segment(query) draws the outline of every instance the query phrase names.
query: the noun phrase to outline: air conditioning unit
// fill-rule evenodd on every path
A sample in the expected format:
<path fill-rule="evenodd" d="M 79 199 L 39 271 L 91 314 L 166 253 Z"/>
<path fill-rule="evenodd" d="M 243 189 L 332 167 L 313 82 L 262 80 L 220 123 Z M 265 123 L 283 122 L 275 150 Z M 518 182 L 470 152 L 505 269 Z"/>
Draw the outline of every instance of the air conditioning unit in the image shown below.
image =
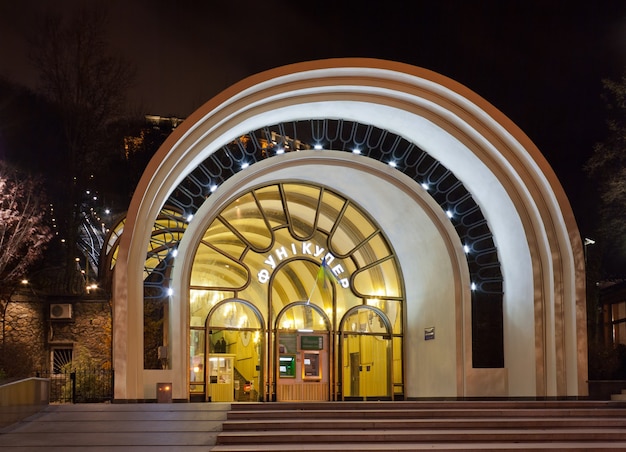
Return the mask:
<path fill-rule="evenodd" d="M 60 304 L 50 304 L 50 319 L 55 320 L 67 320 L 72 319 L 72 305 L 69 303 L 64 303 Z"/>

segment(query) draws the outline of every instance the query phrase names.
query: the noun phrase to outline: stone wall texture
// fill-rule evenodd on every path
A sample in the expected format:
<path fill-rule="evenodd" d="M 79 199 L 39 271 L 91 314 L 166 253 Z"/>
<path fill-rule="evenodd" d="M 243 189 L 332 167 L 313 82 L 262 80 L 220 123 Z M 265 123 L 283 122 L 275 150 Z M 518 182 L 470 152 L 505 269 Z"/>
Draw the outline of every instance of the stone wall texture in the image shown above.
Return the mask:
<path fill-rule="evenodd" d="M 77 298 L 47 300 L 20 294 L 7 306 L 0 338 L 0 342 L 3 346 L 4 359 L 0 363 L 18 363 L 30 368 L 31 373 L 51 369 L 51 352 L 55 347 L 73 348 L 73 364 L 76 366 L 102 368 L 110 368 L 111 358 L 111 309 L 109 301 L 86 296 Z M 72 305 L 72 320 L 52 320 L 49 315 L 51 303 L 68 303 Z"/>

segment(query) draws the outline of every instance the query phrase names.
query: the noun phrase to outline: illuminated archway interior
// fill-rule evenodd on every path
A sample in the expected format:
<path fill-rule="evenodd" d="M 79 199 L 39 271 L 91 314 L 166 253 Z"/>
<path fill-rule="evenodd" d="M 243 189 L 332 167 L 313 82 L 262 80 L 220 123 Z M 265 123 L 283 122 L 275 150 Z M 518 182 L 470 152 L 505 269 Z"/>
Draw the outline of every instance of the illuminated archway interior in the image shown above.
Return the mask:
<path fill-rule="evenodd" d="M 393 381 L 393 392 L 402 394 L 402 345 L 403 281 L 393 251 L 380 228 L 356 203 L 322 186 L 310 184 L 284 182 L 255 188 L 239 196 L 215 216 L 197 245 L 190 275 L 189 293 L 191 394 L 206 390 L 206 397 L 214 400 L 210 374 L 196 375 L 199 363 L 209 372 L 216 353 L 232 358 L 232 376 L 238 389 L 254 381 L 260 399 L 302 399 L 302 391 L 297 386 L 306 384 L 307 391 L 317 384 L 319 390 L 305 397 L 324 399 L 342 397 L 338 378 L 346 364 L 338 354 L 339 325 L 346 313 L 355 307 L 366 306 L 376 308 L 377 315 L 370 309 L 359 326 L 348 321 L 350 335 L 382 336 L 380 315 L 390 326 L 383 333 L 392 346 L 388 354 L 396 359 L 390 379 L 363 374 L 362 392 L 368 396 L 391 398 L 389 380 Z M 319 355 L 321 369 L 315 382 L 308 382 L 303 365 L 311 359 L 297 353 L 306 349 L 307 337 L 320 337 L 321 348 L 307 352 Z M 289 355 L 295 357 L 296 374 L 281 379 L 280 358 Z M 233 301 L 224 304 L 224 300 L 243 300 L 260 314 L 263 320 L 255 319 L 249 307 Z M 256 340 L 245 345 L 239 334 L 268 338 L 265 342 Z M 225 350 L 213 347 L 224 338 Z M 385 377 L 389 366 L 379 366 Z M 198 381 L 209 382 L 206 389 Z M 257 362 L 255 366 L 247 365 L 250 360 Z M 284 345 L 293 340 L 294 346 Z"/>

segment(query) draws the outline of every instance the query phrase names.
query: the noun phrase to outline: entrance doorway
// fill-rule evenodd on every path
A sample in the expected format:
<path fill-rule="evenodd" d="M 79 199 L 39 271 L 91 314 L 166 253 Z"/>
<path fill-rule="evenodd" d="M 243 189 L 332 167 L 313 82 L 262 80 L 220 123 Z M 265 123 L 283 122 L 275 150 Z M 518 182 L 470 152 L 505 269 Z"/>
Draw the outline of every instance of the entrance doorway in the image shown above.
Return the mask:
<path fill-rule="evenodd" d="M 350 310 L 341 322 L 340 356 L 342 357 L 341 373 L 342 391 L 340 395 L 342 400 L 393 400 L 393 353 L 391 327 L 388 317 L 380 309 L 370 306 L 359 306 Z"/>
<path fill-rule="evenodd" d="M 238 402 L 259 401 L 264 399 L 263 388 L 263 365 L 265 329 L 259 312 L 252 304 L 244 300 L 228 299 L 217 304 L 208 314 L 204 334 L 194 336 L 207 338 L 203 347 L 197 347 L 204 353 L 191 352 L 191 373 L 190 390 L 196 399 L 218 402 Z"/>

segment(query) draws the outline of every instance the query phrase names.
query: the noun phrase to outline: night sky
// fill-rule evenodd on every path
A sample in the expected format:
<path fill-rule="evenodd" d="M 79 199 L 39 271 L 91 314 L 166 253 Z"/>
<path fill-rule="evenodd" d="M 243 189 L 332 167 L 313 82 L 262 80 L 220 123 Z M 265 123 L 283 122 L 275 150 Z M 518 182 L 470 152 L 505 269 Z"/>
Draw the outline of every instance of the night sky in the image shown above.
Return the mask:
<path fill-rule="evenodd" d="M 618 79 L 626 67 L 626 0 L 443 0 L 329 1 L 275 0 L 251 1 L 221 0 L 188 1 L 108 0 L 112 49 L 137 67 L 137 80 L 129 98 L 135 112 L 185 117 L 217 93 L 249 75 L 289 63 L 334 57 L 372 57 L 404 62 L 441 73 L 467 86 L 501 110 L 533 140 L 554 168 L 571 200 L 583 235 L 589 227 L 589 185 L 581 169 L 595 143 L 605 138 L 605 111 L 601 95 L 603 78 Z M 0 75 L 35 88 L 37 81 L 28 63 L 24 35 L 33 31 L 35 14 L 49 8 L 69 12 L 90 1 L 0 0 Z"/>

